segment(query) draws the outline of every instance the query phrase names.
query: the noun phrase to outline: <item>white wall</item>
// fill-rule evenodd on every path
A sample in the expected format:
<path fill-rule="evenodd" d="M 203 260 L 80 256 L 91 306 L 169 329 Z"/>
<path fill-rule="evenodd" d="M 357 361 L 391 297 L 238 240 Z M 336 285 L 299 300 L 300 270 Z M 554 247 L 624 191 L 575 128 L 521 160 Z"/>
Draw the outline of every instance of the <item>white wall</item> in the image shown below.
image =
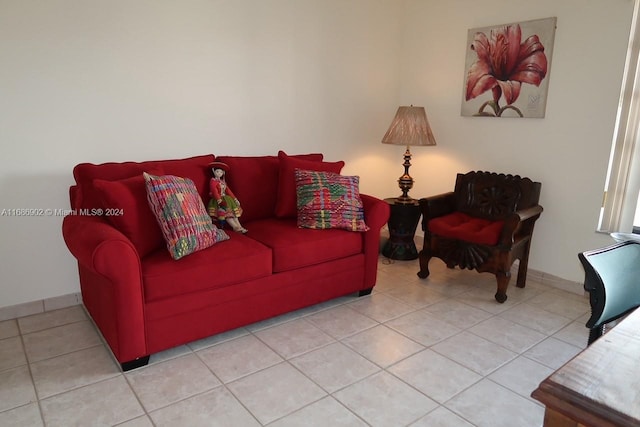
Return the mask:
<path fill-rule="evenodd" d="M 541 203 L 545 210 L 536 226 L 529 267 L 565 279 L 581 283 L 585 276 L 577 258 L 579 252 L 613 243 L 611 237 L 595 232 L 600 207 L 620 90 L 633 7 L 633 0 L 537 0 L 487 0 L 480 3 L 466 0 L 409 0 L 403 16 L 404 25 L 401 101 L 425 106 L 438 143 L 436 147 L 415 148 L 412 174 L 416 181 L 413 194 L 434 194 L 453 189 L 456 171 L 485 170 L 524 175 L 542 182 Z M 523 119 L 460 117 L 465 68 L 467 29 L 551 17 L 558 18 L 550 70 L 546 117 L 542 119 Z"/>
<path fill-rule="evenodd" d="M 399 85 L 400 10 L 395 0 L 267 0 L 208 0 L 168 1 L 146 0 L 0 0 L 0 208 L 69 208 L 68 188 L 73 182 L 71 171 L 77 163 L 171 158 L 209 153 L 241 155 L 277 154 L 279 148 L 291 153 L 322 151 L 329 160 L 345 159 L 349 165 L 344 171 L 351 173 L 362 170 L 354 160 L 381 146 L 380 139 L 395 110 Z M 5 217 L 0 217 L 0 307 L 78 292 L 77 268 L 61 237 L 61 217 Z M 374 192 L 384 177 L 373 170 L 363 180 L 363 190 Z"/>
<path fill-rule="evenodd" d="M 487 169 L 528 175 L 543 182 L 542 204 L 546 207 L 534 239 L 531 268 L 576 281 L 583 279 L 576 252 L 608 243 L 608 238 L 594 234 L 612 132 L 632 9 L 632 0 L 501 1 L 441 0 L 193 0 L 180 1 L 132 0 L 0 0 L 0 209 L 20 208 L 67 209 L 72 167 L 78 163 L 173 158 L 207 153 L 245 155 L 275 154 L 279 148 L 289 152 L 323 151 L 328 160 L 345 159 L 345 173 L 360 174 L 362 191 L 382 198 L 400 194 L 395 181 L 402 171 L 402 147 L 379 144 L 399 104 L 425 105 L 439 146 L 414 149 L 412 174 L 417 182 L 411 194 L 417 197 L 451 189 L 456 171 Z M 487 120 L 459 117 L 467 28 L 555 16 L 559 17 L 545 120 Z M 77 268 L 61 237 L 61 217 L 4 217 L 0 217 L 0 307 L 78 292 Z"/>

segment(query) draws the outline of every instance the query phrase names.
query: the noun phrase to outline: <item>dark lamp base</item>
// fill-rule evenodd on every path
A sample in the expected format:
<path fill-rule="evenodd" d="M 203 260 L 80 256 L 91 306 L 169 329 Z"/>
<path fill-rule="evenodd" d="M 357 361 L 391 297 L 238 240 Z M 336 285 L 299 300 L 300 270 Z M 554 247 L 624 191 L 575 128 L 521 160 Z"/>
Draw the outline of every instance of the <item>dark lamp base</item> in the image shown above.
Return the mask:
<path fill-rule="evenodd" d="M 408 145 L 406 151 L 404 155 L 404 173 L 398 180 L 399 187 L 402 191 L 402 195 L 396 199 L 396 203 L 403 204 L 414 204 L 415 200 L 408 196 L 408 192 L 413 186 L 414 182 L 413 178 L 409 174 L 409 169 L 411 165 L 410 161 L 411 155 Z"/>
<path fill-rule="evenodd" d="M 418 201 L 417 200 L 412 198 L 409 196 L 404 196 L 404 195 L 395 199 L 397 204 L 410 205 L 417 205 L 418 203 Z"/>

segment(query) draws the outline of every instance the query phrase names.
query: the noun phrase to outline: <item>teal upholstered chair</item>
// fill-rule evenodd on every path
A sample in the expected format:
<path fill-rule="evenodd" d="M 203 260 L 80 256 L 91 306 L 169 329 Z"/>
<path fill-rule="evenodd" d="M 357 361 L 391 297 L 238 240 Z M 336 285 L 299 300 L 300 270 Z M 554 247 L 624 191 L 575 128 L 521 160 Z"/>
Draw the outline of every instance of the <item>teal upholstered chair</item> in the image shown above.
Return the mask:
<path fill-rule="evenodd" d="M 623 316 L 640 306 L 640 244 L 632 241 L 627 241 L 603 248 L 584 252 L 578 255 L 585 271 L 584 289 L 590 293 L 591 316 L 586 324 L 590 331 L 588 344 L 592 343 L 604 333 L 606 324 Z"/>

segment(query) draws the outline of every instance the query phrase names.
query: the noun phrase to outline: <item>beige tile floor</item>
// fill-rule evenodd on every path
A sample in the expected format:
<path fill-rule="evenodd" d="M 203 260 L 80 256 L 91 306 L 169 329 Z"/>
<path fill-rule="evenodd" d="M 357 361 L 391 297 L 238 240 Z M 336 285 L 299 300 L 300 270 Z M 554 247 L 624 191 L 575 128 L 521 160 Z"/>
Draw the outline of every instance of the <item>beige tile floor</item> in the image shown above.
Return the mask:
<path fill-rule="evenodd" d="M 510 287 L 505 305 L 494 302 L 495 283 L 493 276 L 469 271 L 447 270 L 439 260 L 432 261 L 432 274 L 428 280 L 417 279 L 418 261 L 391 262 L 381 257 L 378 283 L 371 297 L 348 296 L 153 355 L 149 366 L 122 374 L 81 305 L 0 323 L 0 426 L 272 426 L 318 426 L 541 427 L 544 408 L 529 395 L 539 382 L 585 347 L 588 334 L 584 325 L 590 311 L 587 298 L 542 285 L 530 279 L 525 289 Z"/>

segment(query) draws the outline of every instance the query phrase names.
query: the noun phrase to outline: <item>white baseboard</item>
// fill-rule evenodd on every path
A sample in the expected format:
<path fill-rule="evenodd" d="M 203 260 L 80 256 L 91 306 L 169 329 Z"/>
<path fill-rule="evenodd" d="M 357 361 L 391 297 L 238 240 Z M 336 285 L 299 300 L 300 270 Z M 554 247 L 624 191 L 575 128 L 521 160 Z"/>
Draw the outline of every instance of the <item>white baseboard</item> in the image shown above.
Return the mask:
<path fill-rule="evenodd" d="M 12 319 L 59 309 L 75 305 L 81 304 L 82 300 L 81 293 L 74 293 L 50 298 L 4 307 L 0 307 L 0 321 Z"/>
<path fill-rule="evenodd" d="M 583 283 L 568 280 L 557 277 L 547 273 L 531 269 L 528 269 L 527 278 L 546 285 L 569 292 L 584 296 L 588 294 L 584 290 Z M 517 262 L 512 269 L 512 278 L 517 277 Z"/>

